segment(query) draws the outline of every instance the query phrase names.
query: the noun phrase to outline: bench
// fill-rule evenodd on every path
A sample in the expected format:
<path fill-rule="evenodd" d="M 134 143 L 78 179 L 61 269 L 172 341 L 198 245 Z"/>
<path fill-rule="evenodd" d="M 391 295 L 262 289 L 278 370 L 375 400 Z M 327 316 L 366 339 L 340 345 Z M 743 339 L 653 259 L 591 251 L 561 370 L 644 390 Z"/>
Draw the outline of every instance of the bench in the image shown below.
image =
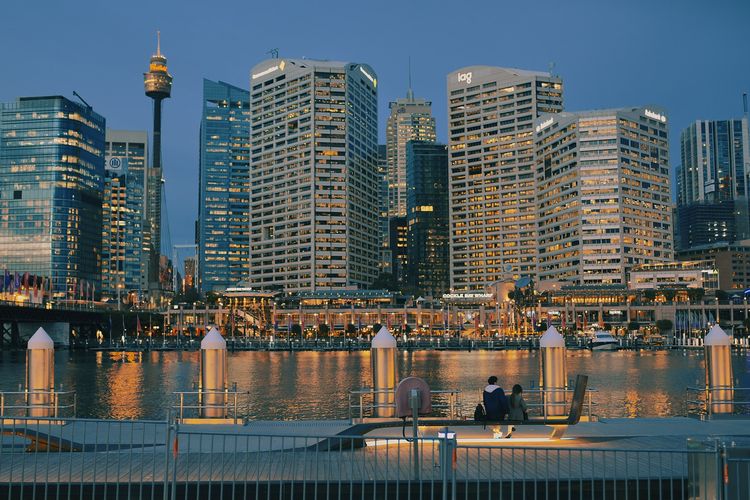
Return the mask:
<path fill-rule="evenodd" d="M 445 419 L 419 419 L 419 427 L 446 427 L 500 425 L 523 426 L 547 426 L 552 427 L 551 438 L 556 440 L 562 438 L 569 426 L 578 424 L 581 418 L 587 387 L 588 375 L 577 375 L 569 412 L 567 416 L 555 417 L 536 417 L 523 421 L 512 420 L 492 421 L 457 420 Z M 355 436 L 364 436 L 374 430 L 406 425 L 404 420 L 389 420 L 377 422 L 368 422 L 356 424 L 332 437 L 326 439 L 314 446 L 319 450 L 324 449 L 333 450 L 355 448 L 364 446 L 364 440 L 356 439 Z M 347 437 L 354 438 L 346 441 Z"/>

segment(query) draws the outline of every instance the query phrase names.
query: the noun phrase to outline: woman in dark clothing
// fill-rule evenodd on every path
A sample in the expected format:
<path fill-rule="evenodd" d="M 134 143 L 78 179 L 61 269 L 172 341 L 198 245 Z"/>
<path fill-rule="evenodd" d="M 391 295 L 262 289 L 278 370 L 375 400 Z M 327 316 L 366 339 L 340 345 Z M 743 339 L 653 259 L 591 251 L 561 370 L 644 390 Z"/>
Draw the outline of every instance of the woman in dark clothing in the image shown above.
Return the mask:
<path fill-rule="evenodd" d="M 488 421 L 494 421 L 498 422 L 504 419 L 509 410 L 508 400 L 502 388 L 497 385 L 498 378 L 495 376 L 488 377 L 488 385 L 484 388 L 483 395 L 483 401 L 486 413 L 486 417 Z"/>

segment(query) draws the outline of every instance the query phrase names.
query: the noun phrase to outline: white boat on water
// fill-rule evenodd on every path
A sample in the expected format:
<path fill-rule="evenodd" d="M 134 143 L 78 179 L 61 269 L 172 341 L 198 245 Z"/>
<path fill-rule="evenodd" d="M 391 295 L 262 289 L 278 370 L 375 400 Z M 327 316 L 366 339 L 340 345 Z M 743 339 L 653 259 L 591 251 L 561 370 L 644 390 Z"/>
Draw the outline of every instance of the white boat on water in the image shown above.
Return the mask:
<path fill-rule="evenodd" d="M 615 338 L 607 331 L 594 331 L 590 340 L 591 350 L 616 350 L 619 346 L 619 341 Z"/>

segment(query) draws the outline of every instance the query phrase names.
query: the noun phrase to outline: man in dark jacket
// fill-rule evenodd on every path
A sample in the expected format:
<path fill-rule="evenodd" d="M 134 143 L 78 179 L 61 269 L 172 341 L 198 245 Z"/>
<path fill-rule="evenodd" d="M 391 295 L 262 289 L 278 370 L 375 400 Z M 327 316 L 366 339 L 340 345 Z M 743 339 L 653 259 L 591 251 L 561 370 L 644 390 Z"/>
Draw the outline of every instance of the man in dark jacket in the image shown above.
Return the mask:
<path fill-rule="evenodd" d="M 498 378 L 495 376 L 488 377 L 488 385 L 484 388 L 483 395 L 483 401 L 488 421 L 497 422 L 504 420 L 509 411 L 509 404 L 503 389 L 497 385 Z"/>

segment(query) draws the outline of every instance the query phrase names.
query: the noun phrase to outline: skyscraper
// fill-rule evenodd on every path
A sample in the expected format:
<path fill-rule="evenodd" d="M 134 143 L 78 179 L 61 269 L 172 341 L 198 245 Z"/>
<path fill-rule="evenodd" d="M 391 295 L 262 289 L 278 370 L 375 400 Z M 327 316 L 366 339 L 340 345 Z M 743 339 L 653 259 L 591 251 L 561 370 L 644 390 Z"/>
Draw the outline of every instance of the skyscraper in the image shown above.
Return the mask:
<path fill-rule="evenodd" d="M 151 248 L 150 233 L 148 226 L 146 208 L 148 149 L 147 133 L 143 131 L 108 130 L 106 132 L 105 160 L 105 178 L 102 211 L 102 297 L 114 300 L 129 298 L 137 302 L 144 299 L 148 288 L 148 276 L 149 254 Z"/>
<path fill-rule="evenodd" d="M 747 170 L 750 166 L 750 146 L 748 146 L 748 126 L 747 119 L 710 121 L 706 120 L 698 120 L 682 131 L 680 138 L 681 146 L 681 165 L 679 169 L 679 185 L 678 202 L 681 206 L 697 202 L 710 202 L 726 200 L 746 199 L 748 192 Z"/>
<path fill-rule="evenodd" d="M 389 104 L 390 112 L 386 128 L 386 149 L 388 193 L 388 217 L 405 217 L 407 213 L 406 149 L 408 141 L 419 141 L 434 142 L 436 138 L 435 120 L 431 113 L 431 102 L 421 98 L 415 98 L 412 89 L 409 87 L 406 98 L 397 99 Z"/>
<path fill-rule="evenodd" d="M 380 247 L 378 269 L 379 273 L 392 273 L 392 261 L 390 245 L 388 207 L 388 175 L 386 145 L 380 144 L 378 147 L 378 165 L 377 169 L 379 186 L 378 204 L 379 212 L 379 231 L 378 235 Z"/>
<path fill-rule="evenodd" d="M 542 113 L 555 113 L 562 110 L 562 80 L 547 73 L 483 66 L 472 66 L 452 72 L 447 76 L 448 96 L 450 176 L 451 287 L 458 291 L 478 291 L 495 282 L 535 274 L 537 248 L 533 120 Z"/>
<path fill-rule="evenodd" d="M 678 203 L 676 224 L 679 228 L 680 240 L 676 243 L 680 249 L 687 249 L 702 245 L 720 242 L 730 243 L 738 240 L 750 238 L 750 219 L 748 203 L 748 175 L 750 171 L 750 146 L 748 142 L 748 119 L 744 119 L 712 121 L 700 120 L 693 123 L 681 133 L 681 165 L 678 171 Z"/>
<path fill-rule="evenodd" d="M 0 106 L 0 269 L 47 278 L 44 289 L 49 290 L 54 299 L 90 298 L 100 290 L 101 241 L 102 231 L 102 199 L 104 166 L 105 119 L 88 107 L 59 96 L 25 97 Z"/>
<path fill-rule="evenodd" d="M 450 280 L 449 244 L 448 169 L 448 151 L 445 145 L 419 141 L 409 141 L 406 148 L 407 166 L 407 224 L 408 228 L 406 281 L 409 286 L 424 294 L 437 298 L 448 292 Z"/>
<path fill-rule="evenodd" d="M 535 127 L 538 228 L 538 279 L 569 281 L 577 285 L 627 285 L 627 270 L 634 265 L 673 261 L 674 254 L 671 219 L 672 211 L 668 154 L 667 119 L 663 112 L 654 108 L 624 108 L 611 110 L 545 115 L 536 120 Z"/>
<path fill-rule="evenodd" d="M 203 111 L 200 135 L 199 190 L 199 283 L 201 291 L 221 291 L 249 278 L 249 204 L 250 104 L 248 91 L 222 82 L 203 80 Z"/>
<path fill-rule="evenodd" d="M 167 273 L 161 272 L 160 265 L 165 260 L 161 258 L 162 253 L 161 242 L 162 220 L 162 197 L 163 183 L 161 153 L 161 105 L 163 100 L 171 97 L 172 77 L 168 72 L 166 57 L 160 53 L 160 35 L 157 31 L 157 52 L 150 58 L 149 72 L 144 73 L 144 80 L 145 94 L 154 101 L 153 114 L 153 142 L 152 163 L 148 177 L 147 208 L 148 224 L 150 229 L 152 246 L 149 268 L 151 287 L 161 290 L 171 287 L 171 280 L 163 280 Z"/>
<path fill-rule="evenodd" d="M 251 73 L 251 111 L 250 282 L 256 287 L 289 291 L 360 288 L 368 286 L 376 278 L 378 259 L 377 82 L 375 71 L 368 65 L 342 62 L 284 59 L 269 59 L 255 66 Z"/>

